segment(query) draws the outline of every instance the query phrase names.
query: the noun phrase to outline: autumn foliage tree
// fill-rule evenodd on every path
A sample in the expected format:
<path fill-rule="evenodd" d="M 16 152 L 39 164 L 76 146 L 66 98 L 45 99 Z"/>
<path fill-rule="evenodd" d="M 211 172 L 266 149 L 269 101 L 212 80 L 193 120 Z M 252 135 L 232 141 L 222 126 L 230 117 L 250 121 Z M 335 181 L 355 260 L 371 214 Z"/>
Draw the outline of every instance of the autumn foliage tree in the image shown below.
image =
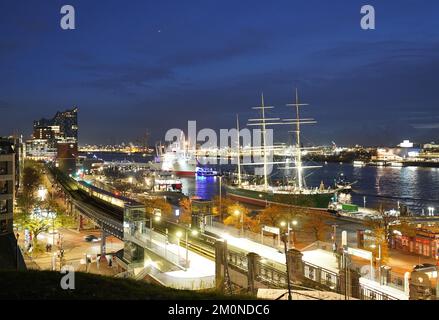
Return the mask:
<path fill-rule="evenodd" d="M 183 223 L 188 224 L 192 222 L 192 201 L 188 198 L 184 198 L 180 200 L 179 205 L 181 210 L 180 213 L 179 221 L 180 221 Z"/>
<path fill-rule="evenodd" d="M 276 205 L 271 205 L 262 210 L 259 214 L 258 219 L 260 226 L 261 227 L 265 225 L 268 226 L 278 227 L 282 221 L 284 221 L 286 217 L 286 212 L 284 207 Z"/>
<path fill-rule="evenodd" d="M 227 216 L 224 221 L 224 225 L 230 225 L 240 229 L 243 227 L 244 230 L 256 231 L 257 227 L 257 223 L 249 215 L 250 211 L 244 206 L 238 203 L 233 204 L 227 207 Z"/>
<path fill-rule="evenodd" d="M 324 217 L 323 215 L 316 213 L 308 215 L 307 215 L 304 222 L 304 228 L 305 230 L 309 230 L 310 233 L 312 233 L 316 241 L 325 241 L 327 237 L 327 235 L 330 229 L 330 227 L 328 224 L 328 217 Z"/>
<path fill-rule="evenodd" d="M 172 206 L 163 198 L 159 197 L 145 198 L 147 197 L 143 198 L 143 203 L 145 204 L 147 213 L 151 215 L 153 214 L 155 208 L 161 210 L 161 213 L 163 217 L 168 217 L 168 218 L 172 216 Z"/>
<path fill-rule="evenodd" d="M 213 199 L 213 203 L 214 205 L 213 210 L 213 214 L 219 216 L 222 220 L 226 215 L 227 217 L 227 213 L 228 207 L 232 206 L 236 203 L 230 199 L 231 198 L 215 196 Z"/>

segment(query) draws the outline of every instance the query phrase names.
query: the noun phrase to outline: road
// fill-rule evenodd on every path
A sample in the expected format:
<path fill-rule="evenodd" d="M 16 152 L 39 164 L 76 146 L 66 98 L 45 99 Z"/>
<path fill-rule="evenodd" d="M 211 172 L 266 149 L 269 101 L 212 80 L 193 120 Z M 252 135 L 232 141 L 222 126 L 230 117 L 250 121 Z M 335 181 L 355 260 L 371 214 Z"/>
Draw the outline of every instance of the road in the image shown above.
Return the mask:
<path fill-rule="evenodd" d="M 95 261 L 97 255 L 100 254 L 100 241 L 96 242 L 85 242 L 84 237 L 88 235 L 95 235 L 96 237 L 100 237 L 100 230 L 84 230 L 80 232 L 68 229 L 60 229 L 59 231 L 62 236 L 62 247 L 64 250 L 64 254 L 63 265 L 70 265 L 74 267 L 76 271 L 86 271 L 85 260 L 85 256 L 88 255 Z M 57 239 L 59 239 L 58 235 L 55 236 L 56 242 L 50 253 L 43 252 L 33 257 L 33 261 L 41 270 L 52 270 L 53 260 L 53 254 L 58 252 L 60 247 Z M 123 249 L 123 242 L 114 237 L 107 237 L 107 253 L 108 257 L 119 250 Z M 101 263 L 98 270 L 96 262 L 94 262 L 89 268 L 88 272 L 104 275 L 113 275 L 116 273 L 116 269 L 109 268 L 105 265 Z M 44 233 L 39 235 L 38 239 L 43 243 L 52 242 L 52 235 L 50 234 Z M 56 270 L 60 270 L 60 261 L 58 257 L 56 260 Z M 25 238 L 20 236 L 20 239 Z"/>

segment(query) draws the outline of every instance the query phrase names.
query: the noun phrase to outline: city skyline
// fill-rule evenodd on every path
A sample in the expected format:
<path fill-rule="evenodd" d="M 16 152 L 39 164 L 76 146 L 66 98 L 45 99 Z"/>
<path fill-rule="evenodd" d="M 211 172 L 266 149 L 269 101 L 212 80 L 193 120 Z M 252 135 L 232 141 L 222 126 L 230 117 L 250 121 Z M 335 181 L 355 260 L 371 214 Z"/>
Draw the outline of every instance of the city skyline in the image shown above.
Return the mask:
<path fill-rule="evenodd" d="M 311 144 L 359 144 L 368 145 L 395 144 L 407 138 L 419 142 L 435 141 L 439 130 L 436 86 L 439 64 L 436 53 L 439 46 L 439 23 L 433 14 L 439 5 L 432 1 L 423 2 L 423 6 L 413 7 L 410 1 L 399 1 L 397 11 L 394 5 L 371 1 L 377 12 L 377 29 L 365 31 L 360 28 L 360 7 L 365 4 L 360 1 L 325 3 L 318 1 L 295 3 L 283 1 L 269 7 L 259 4 L 222 2 L 221 5 L 203 2 L 147 4 L 137 0 L 127 7 L 112 1 L 102 5 L 73 0 L 77 15 L 77 29 L 66 31 L 59 28 L 60 8 L 46 3 L 37 5 L 5 1 L 0 11 L 3 15 L 0 25 L 5 35 L 0 43 L 1 67 L 5 75 L 1 78 L 0 109 L 9 115 L 0 119 L 1 134 L 23 133 L 27 138 L 31 133 L 32 121 L 75 106 L 79 108 L 80 143 L 115 143 L 138 140 L 149 130 L 152 141 L 163 140 L 165 131 L 175 127 L 184 129 L 188 120 L 197 120 L 200 126 L 216 129 L 234 127 L 236 112 L 244 121 L 253 115 L 248 107 L 258 105 L 261 91 L 265 93 L 267 103 L 276 106 L 276 114 L 288 115 L 285 105 L 293 100 L 293 88 L 299 88 L 303 101 L 312 104 L 306 113 L 316 118 L 319 125 L 304 130 L 304 135 Z"/>

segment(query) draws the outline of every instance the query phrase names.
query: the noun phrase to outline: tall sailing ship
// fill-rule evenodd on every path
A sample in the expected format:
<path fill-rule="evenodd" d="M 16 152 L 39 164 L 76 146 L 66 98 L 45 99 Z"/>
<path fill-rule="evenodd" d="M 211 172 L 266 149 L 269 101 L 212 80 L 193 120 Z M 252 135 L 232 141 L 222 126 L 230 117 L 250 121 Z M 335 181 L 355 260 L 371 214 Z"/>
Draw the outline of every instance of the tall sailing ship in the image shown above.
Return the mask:
<path fill-rule="evenodd" d="M 303 149 L 301 145 L 301 125 L 306 124 L 313 124 L 317 122 L 313 119 L 309 118 L 300 119 L 300 108 L 308 105 L 299 103 L 298 93 L 296 89 L 296 96 L 295 103 L 286 106 L 295 108 L 295 118 L 291 119 L 266 118 L 267 110 L 274 108 L 266 105 L 262 94 L 261 105 L 253 108 L 261 111 L 261 119 L 250 119 L 248 125 L 251 126 L 258 126 L 261 128 L 262 142 L 262 147 L 258 148 L 264 163 L 241 163 L 241 153 L 239 131 L 239 121 L 237 118 L 237 157 L 238 177 L 233 182 L 226 185 L 226 191 L 230 197 L 243 202 L 252 204 L 265 206 L 271 204 L 290 206 L 303 207 L 315 209 L 327 209 L 333 198 L 339 190 L 331 187 L 327 188 L 321 182 L 320 186 L 312 188 L 307 186 L 304 177 L 304 170 L 314 168 L 318 168 L 321 166 L 307 166 L 303 164 L 302 157 Z M 292 154 L 294 166 L 290 166 L 291 161 L 279 162 L 268 162 L 268 156 L 275 148 L 267 145 L 267 127 L 273 125 L 292 125 L 296 140 L 295 147 Z M 289 181 L 283 185 L 269 185 L 268 166 L 277 165 L 282 163 L 288 164 L 282 169 L 291 169 L 296 173 L 294 181 Z M 259 166 L 263 165 L 263 183 L 253 183 L 247 180 L 242 179 L 241 171 L 241 167 L 246 165 L 255 165 Z"/>

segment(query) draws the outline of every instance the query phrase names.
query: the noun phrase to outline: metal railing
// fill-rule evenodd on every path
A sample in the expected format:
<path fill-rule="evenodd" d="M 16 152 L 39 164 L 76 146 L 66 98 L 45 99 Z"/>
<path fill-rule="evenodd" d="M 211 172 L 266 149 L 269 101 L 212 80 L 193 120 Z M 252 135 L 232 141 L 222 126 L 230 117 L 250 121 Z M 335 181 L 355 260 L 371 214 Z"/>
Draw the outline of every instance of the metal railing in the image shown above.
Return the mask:
<path fill-rule="evenodd" d="M 135 232 L 134 235 L 129 233 L 130 232 L 125 232 L 125 240 L 131 241 L 151 251 L 180 268 L 184 268 L 186 266 L 185 249 L 181 248 L 180 247 L 181 251 L 180 255 L 176 254 L 169 249 L 171 249 L 165 236 L 159 234 L 154 232 L 152 233 L 152 237 L 150 236 L 149 229 L 146 229 L 145 233 Z"/>
<path fill-rule="evenodd" d="M 337 291 L 339 287 L 339 275 L 335 272 L 312 264 L 307 262 L 303 262 L 304 268 L 304 274 L 305 278 L 326 286 L 330 288 L 335 291 Z"/>
<path fill-rule="evenodd" d="M 264 263 L 260 263 L 258 264 L 259 272 L 259 280 L 264 283 L 280 288 L 286 288 L 287 286 L 287 276 L 286 271 L 282 271 L 266 264 Z"/>
<path fill-rule="evenodd" d="M 229 265 L 245 272 L 249 271 L 248 270 L 248 259 L 246 254 L 241 252 L 233 251 L 235 250 L 228 249 L 227 256 L 227 260 L 229 264 Z"/>
<path fill-rule="evenodd" d="M 382 292 L 379 292 L 366 286 L 362 285 L 360 291 L 360 300 L 399 300 L 399 299 L 390 295 L 386 294 Z"/>

